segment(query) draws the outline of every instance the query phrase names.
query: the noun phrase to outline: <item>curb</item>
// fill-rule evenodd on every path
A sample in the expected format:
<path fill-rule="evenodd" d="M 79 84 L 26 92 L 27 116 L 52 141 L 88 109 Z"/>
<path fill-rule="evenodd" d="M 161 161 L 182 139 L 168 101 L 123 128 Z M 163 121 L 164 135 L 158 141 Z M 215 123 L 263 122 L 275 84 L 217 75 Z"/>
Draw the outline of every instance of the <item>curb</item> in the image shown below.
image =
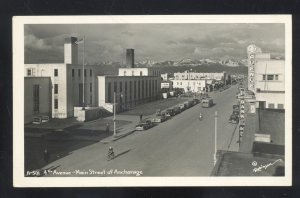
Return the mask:
<path fill-rule="evenodd" d="M 137 130 L 133 129 L 132 130 L 126 133 L 118 135 L 117 137 L 111 136 L 105 139 L 101 140 L 100 141 L 100 142 L 105 144 L 108 143 L 116 141 L 129 135 L 135 132 Z"/>

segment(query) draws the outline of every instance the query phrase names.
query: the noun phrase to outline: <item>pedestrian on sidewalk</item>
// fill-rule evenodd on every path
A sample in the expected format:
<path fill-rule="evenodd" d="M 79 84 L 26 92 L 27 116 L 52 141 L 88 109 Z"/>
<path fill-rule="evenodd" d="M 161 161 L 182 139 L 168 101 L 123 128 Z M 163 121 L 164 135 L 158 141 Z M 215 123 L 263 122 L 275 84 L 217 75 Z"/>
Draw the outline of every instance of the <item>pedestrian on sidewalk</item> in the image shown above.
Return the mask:
<path fill-rule="evenodd" d="M 44 161 L 48 164 L 50 158 L 50 154 L 48 150 L 47 151 L 47 147 L 44 151 Z"/>
<path fill-rule="evenodd" d="M 106 132 L 109 133 L 110 129 L 110 127 L 108 123 L 106 125 Z"/>
<path fill-rule="evenodd" d="M 140 121 L 142 121 L 143 114 L 140 114 Z"/>

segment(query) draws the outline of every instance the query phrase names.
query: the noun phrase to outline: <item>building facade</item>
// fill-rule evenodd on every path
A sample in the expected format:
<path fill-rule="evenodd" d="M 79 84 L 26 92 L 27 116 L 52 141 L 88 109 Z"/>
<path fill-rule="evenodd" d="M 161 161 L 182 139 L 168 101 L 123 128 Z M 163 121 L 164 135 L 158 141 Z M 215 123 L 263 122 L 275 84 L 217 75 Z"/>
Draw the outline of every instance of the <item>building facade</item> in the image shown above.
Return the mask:
<path fill-rule="evenodd" d="M 51 90 L 52 88 L 51 79 L 48 77 L 25 77 L 24 80 L 24 90 L 26 90 L 25 94 L 24 95 L 24 123 L 26 124 L 32 122 L 32 121 L 34 117 L 43 116 L 51 116 L 52 100 Z"/>
<path fill-rule="evenodd" d="M 25 64 L 24 70 L 26 77 L 50 77 L 51 87 L 51 93 L 52 99 L 51 110 L 52 118 L 63 118 L 72 117 L 74 114 L 74 107 L 91 106 L 96 106 L 98 103 L 97 97 L 98 85 L 96 82 L 97 78 L 96 77 L 99 73 L 99 67 L 93 66 L 85 65 L 83 71 L 83 65 L 78 65 L 78 45 L 76 44 L 77 38 L 72 37 L 65 39 L 64 50 L 64 63 L 31 64 Z"/>
<path fill-rule="evenodd" d="M 98 86 L 100 91 L 98 93 L 98 106 L 104 107 L 106 109 L 111 112 L 113 111 L 114 97 L 114 93 L 116 98 L 115 97 L 116 109 L 118 111 L 122 111 L 133 107 L 139 104 L 144 103 L 158 99 L 161 97 L 160 92 L 160 77 L 154 76 L 98 76 Z"/>
<path fill-rule="evenodd" d="M 255 75 L 256 78 L 255 83 L 255 87 L 256 89 L 255 94 L 258 107 L 262 108 L 279 109 L 285 109 L 285 60 L 274 60 L 258 59 L 256 64 Z"/>
<path fill-rule="evenodd" d="M 208 84 L 207 85 L 207 80 L 203 79 L 204 80 L 172 80 L 173 84 L 173 88 L 176 89 L 184 89 L 185 92 L 201 92 L 205 91 Z"/>
<path fill-rule="evenodd" d="M 228 74 L 227 76 L 226 72 L 216 73 L 204 73 L 200 72 L 200 73 L 189 71 L 184 71 L 186 72 L 182 72 L 174 73 L 174 80 L 205 80 L 203 79 L 210 80 L 220 81 L 223 82 L 225 84 L 228 79 Z"/>

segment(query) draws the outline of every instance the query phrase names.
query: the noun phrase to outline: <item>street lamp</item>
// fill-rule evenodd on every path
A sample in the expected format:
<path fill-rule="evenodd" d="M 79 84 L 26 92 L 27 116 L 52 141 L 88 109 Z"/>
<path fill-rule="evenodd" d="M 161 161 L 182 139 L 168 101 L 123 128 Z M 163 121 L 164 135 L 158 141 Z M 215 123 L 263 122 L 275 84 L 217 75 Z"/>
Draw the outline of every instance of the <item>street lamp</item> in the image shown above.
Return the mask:
<path fill-rule="evenodd" d="M 114 91 L 114 110 L 113 111 L 114 115 L 113 119 L 114 125 L 114 133 L 113 135 L 115 138 L 116 134 L 116 95 L 121 95 L 119 96 L 122 97 L 123 97 L 122 93 L 118 93 L 118 94 Z"/>
<path fill-rule="evenodd" d="M 214 167 L 216 165 L 217 159 L 217 117 L 218 119 L 217 110 L 215 113 L 215 145 L 214 160 Z"/>
<path fill-rule="evenodd" d="M 83 38 L 75 42 L 76 46 L 77 45 L 81 43 L 83 43 L 83 64 L 82 62 L 83 68 L 82 77 L 83 81 L 82 86 L 83 84 L 83 98 L 82 103 L 83 101 L 82 107 L 83 105 L 82 110 L 85 110 L 85 88 L 84 90 L 85 84 L 85 36 L 83 36 Z"/>

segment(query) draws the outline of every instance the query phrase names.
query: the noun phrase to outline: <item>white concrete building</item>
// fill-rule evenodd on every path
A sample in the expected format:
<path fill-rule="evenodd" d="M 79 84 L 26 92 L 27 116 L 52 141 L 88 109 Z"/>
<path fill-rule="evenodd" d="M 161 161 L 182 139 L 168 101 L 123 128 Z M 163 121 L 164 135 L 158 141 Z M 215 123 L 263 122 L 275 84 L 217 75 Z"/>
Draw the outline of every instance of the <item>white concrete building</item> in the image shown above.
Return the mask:
<path fill-rule="evenodd" d="M 184 89 L 185 92 L 190 92 L 188 91 L 195 92 L 203 92 L 207 86 L 207 80 L 179 80 L 173 79 L 175 80 L 172 80 L 174 89 L 178 88 L 180 89 Z"/>
<path fill-rule="evenodd" d="M 161 75 L 159 70 L 152 68 L 119 68 L 119 71 L 118 76 L 158 76 L 160 77 Z"/>
<path fill-rule="evenodd" d="M 263 108 L 280 109 L 285 109 L 285 60 L 271 60 L 273 59 L 268 60 L 264 59 L 260 60 L 258 59 L 256 64 L 255 73 L 255 87 L 256 89 L 255 94 L 257 103 L 257 107 Z"/>
<path fill-rule="evenodd" d="M 198 73 L 190 71 L 184 71 L 186 72 L 182 72 L 174 73 L 174 80 L 196 80 L 207 79 L 211 79 L 219 81 L 225 81 L 227 78 L 226 72 L 216 73 L 201 73 L 203 72 Z"/>
<path fill-rule="evenodd" d="M 25 77 L 50 77 L 51 89 L 51 95 L 52 99 L 51 110 L 52 118 L 63 118 L 72 117 L 74 114 L 74 107 L 78 106 L 82 107 L 84 101 L 84 106 L 95 106 L 98 104 L 97 97 L 98 85 L 96 82 L 96 77 L 99 72 L 99 66 L 92 66 L 86 65 L 83 72 L 83 65 L 78 63 L 78 45 L 76 44 L 77 38 L 73 37 L 65 38 L 64 51 L 64 63 L 57 63 L 35 64 L 25 64 L 24 70 L 25 74 Z M 27 92 L 26 86 L 24 91 Z"/>
<path fill-rule="evenodd" d="M 39 116 L 51 116 L 51 109 L 52 103 L 51 88 L 52 90 L 51 79 L 48 77 L 25 77 L 24 80 L 24 87 L 26 91 L 24 95 L 24 123 L 26 124 L 32 122 L 33 118 Z"/>

